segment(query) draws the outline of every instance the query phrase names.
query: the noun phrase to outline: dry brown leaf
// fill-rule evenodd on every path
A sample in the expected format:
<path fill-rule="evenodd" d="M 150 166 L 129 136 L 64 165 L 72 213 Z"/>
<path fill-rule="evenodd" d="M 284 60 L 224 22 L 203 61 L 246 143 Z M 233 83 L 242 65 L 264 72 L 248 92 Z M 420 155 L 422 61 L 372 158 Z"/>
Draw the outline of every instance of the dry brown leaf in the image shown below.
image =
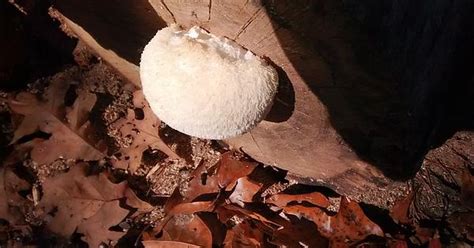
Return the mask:
<path fill-rule="evenodd" d="M 423 245 L 428 243 L 436 234 L 436 229 L 431 227 L 423 227 L 419 225 L 415 225 L 415 235 L 416 239 L 415 243 L 419 245 Z"/>
<path fill-rule="evenodd" d="M 272 238 L 270 242 L 280 247 L 328 247 L 329 242 L 327 238 L 323 237 L 318 230 L 316 225 L 312 222 L 303 218 L 304 219 L 299 219 L 293 218 L 289 221 L 285 221 L 279 222 L 283 227 L 272 233 Z"/>
<path fill-rule="evenodd" d="M 124 194 L 126 198 L 126 204 L 131 207 L 136 208 L 138 213 L 144 213 L 152 211 L 155 208 L 150 204 L 140 199 L 131 188 L 127 188 Z"/>
<path fill-rule="evenodd" d="M 467 170 L 463 172 L 462 176 L 461 181 L 462 179 L 461 195 L 463 203 L 472 210 L 474 211 L 474 176 Z"/>
<path fill-rule="evenodd" d="M 327 247 L 328 240 L 319 234 L 317 227 L 314 223 L 308 220 L 294 218 L 291 220 L 277 215 L 271 214 L 267 216 L 245 209 L 230 205 L 217 208 L 218 217 L 221 222 L 226 223 L 230 227 L 225 238 L 224 245 L 226 247 L 245 247 L 258 247 L 263 242 L 259 237 L 265 233 L 268 235 L 267 242 L 277 245 L 279 247 Z M 240 227 L 245 230 L 251 222 L 252 230 L 244 231 L 245 235 L 237 235 L 240 233 L 233 228 L 236 224 L 245 223 Z"/>
<path fill-rule="evenodd" d="M 9 104 L 14 112 L 25 116 L 18 127 L 16 129 L 11 143 L 14 143 L 24 136 L 35 132 L 44 121 L 45 123 L 45 118 L 52 118 L 56 117 L 62 119 L 65 115 L 64 98 L 69 87 L 69 82 L 63 81 L 65 78 L 58 74 L 52 78 L 49 86 L 40 100 L 35 95 L 26 92 L 22 92 L 15 96 L 15 99 L 10 100 Z"/>
<path fill-rule="evenodd" d="M 121 155 L 112 161 L 114 167 L 129 170 L 133 173 L 139 168 L 142 160 L 143 152 L 150 148 L 160 150 L 173 159 L 178 159 L 179 157 L 160 139 L 158 131 L 160 121 L 152 111 L 144 98 L 142 91 L 135 91 L 133 94 L 133 101 L 134 107 L 143 111 L 143 119 L 136 118 L 134 109 L 128 109 L 127 116 L 124 118 L 120 119 L 112 124 L 113 128 L 119 130 L 123 136 L 130 136 L 133 140 L 128 147 L 123 147 L 116 153 Z"/>
<path fill-rule="evenodd" d="M 24 203 L 26 199 L 22 197 L 18 194 L 19 191 L 28 189 L 30 186 L 27 182 L 17 177 L 10 168 L 6 168 L 0 167 L 0 218 L 8 221 L 12 225 L 21 224 L 24 220 L 23 216 L 17 207 L 19 207 Z"/>
<path fill-rule="evenodd" d="M 408 248 L 408 245 L 406 241 L 402 240 L 397 240 L 393 241 L 389 241 L 388 247 L 391 248 Z"/>
<path fill-rule="evenodd" d="M 108 244 L 109 241 L 116 241 L 126 233 L 122 232 L 109 231 L 109 228 L 116 225 L 128 215 L 129 211 L 120 207 L 118 199 L 113 201 L 105 202 L 99 210 L 91 217 L 85 220 L 78 226 L 77 231 L 83 234 L 82 240 L 83 240 L 89 244 L 89 247 L 98 247 L 102 243 Z"/>
<path fill-rule="evenodd" d="M 176 214 L 170 219 L 164 227 L 162 231 L 166 233 L 162 238 L 165 238 L 164 241 L 177 241 L 194 244 L 203 247 L 212 247 L 212 234 L 207 226 L 197 215 L 193 214 Z"/>
<path fill-rule="evenodd" d="M 215 212 L 209 213 L 211 212 L 202 212 L 197 214 L 206 225 L 211 232 L 212 233 L 212 237 L 213 247 L 222 247 L 222 245 L 226 236 L 227 228 L 225 224 L 220 222 L 216 213 Z"/>
<path fill-rule="evenodd" d="M 310 192 L 312 193 L 300 194 L 288 194 L 282 193 L 274 195 L 265 200 L 266 203 L 270 203 L 275 205 L 279 207 L 283 207 L 289 204 L 290 203 L 301 203 L 306 202 L 310 203 L 319 207 L 326 208 L 329 206 L 329 201 L 326 196 L 318 192 Z"/>
<path fill-rule="evenodd" d="M 187 243 L 176 241 L 162 241 L 155 240 L 151 241 L 142 241 L 143 246 L 146 248 L 199 248 L 200 246 L 195 245 Z"/>
<path fill-rule="evenodd" d="M 215 205 L 215 201 L 200 201 L 192 202 L 187 198 L 182 196 L 179 190 L 180 189 L 176 189 L 168 199 L 164 207 L 166 212 L 168 215 L 179 214 L 191 214 L 196 212 L 205 211 L 212 211 Z"/>
<path fill-rule="evenodd" d="M 462 235 L 467 239 L 473 242 L 474 242 L 474 212 L 467 212 L 463 213 L 456 213 L 448 217 L 447 221 L 450 225 L 450 226 L 455 232 L 460 234 Z"/>
<path fill-rule="evenodd" d="M 232 152 L 229 152 L 222 154 L 221 158 L 214 168 L 214 174 L 209 175 L 207 170 L 204 164 L 200 164 L 192 174 L 192 179 L 189 183 L 189 187 L 184 193 L 184 197 L 191 201 L 201 195 L 220 192 L 222 189 L 231 190 L 235 185 L 238 179 L 249 175 L 256 167 L 256 163 L 238 160 L 237 158 L 234 158 Z"/>
<path fill-rule="evenodd" d="M 76 91 L 77 97 L 74 103 L 71 107 L 66 107 L 66 121 L 69 127 L 77 134 L 83 139 L 90 144 L 92 144 L 95 148 L 104 153 L 108 150 L 107 146 L 102 138 L 98 135 L 94 131 L 89 120 L 89 116 L 97 100 L 97 95 L 83 88 L 77 88 Z"/>
<path fill-rule="evenodd" d="M 243 208 L 233 205 L 228 204 L 223 206 L 216 209 L 216 211 L 218 214 L 219 219 L 224 223 L 228 221 L 228 218 L 230 218 L 234 216 L 241 216 L 255 220 L 261 223 L 265 226 L 266 229 L 271 230 L 276 230 L 282 227 L 281 226 L 280 224 L 272 220 L 261 214 L 254 211 Z"/>
<path fill-rule="evenodd" d="M 51 83 L 41 99 L 30 93 L 24 92 L 20 93 L 13 99 L 9 101 L 9 105 L 13 112 L 25 116 L 15 131 L 12 143 L 16 142 L 21 138 L 39 131 L 47 133 L 52 135 L 47 139 L 35 139 L 27 144 L 22 144 L 32 146 L 31 157 L 36 163 L 43 164 L 48 164 L 59 158 L 72 159 L 79 159 L 87 161 L 98 160 L 105 156 L 102 152 L 96 149 L 93 144 L 89 144 L 87 140 L 84 136 L 89 124 L 88 120 L 88 113 L 94 104 L 96 99 L 94 95 L 84 91 L 78 98 L 75 104 L 70 108 L 64 107 L 64 98 L 72 79 L 64 78 L 64 76 L 57 75 L 51 79 Z"/>
<path fill-rule="evenodd" d="M 352 242 L 359 241 L 370 235 L 383 236 L 384 234 L 380 227 L 369 219 L 362 210 L 357 202 L 351 200 L 346 197 L 342 197 L 339 212 L 333 217 L 331 217 L 330 228 L 325 230 L 325 234 L 330 234 L 330 240 L 332 245 L 338 244 L 347 244 L 347 241 Z"/>
<path fill-rule="evenodd" d="M 357 202 L 352 201 L 345 197 L 342 197 L 339 212 L 334 216 L 327 215 L 324 211 L 317 207 L 307 207 L 300 205 L 290 205 L 283 208 L 284 212 L 290 214 L 300 217 L 303 217 L 314 222 L 318 227 L 319 232 L 325 237 L 329 238 L 332 246 L 337 246 L 339 245 L 346 246 L 354 242 L 359 241 L 370 235 L 384 236 L 381 228 L 366 217 Z"/>
<path fill-rule="evenodd" d="M 9 210 L 9 206 L 7 198 L 7 194 L 5 190 L 4 183 L 5 185 L 4 174 L 4 169 L 2 168 L 0 168 L 0 219 L 3 219 L 8 221 L 11 222 L 10 217 L 11 219 L 11 215 Z"/>
<path fill-rule="evenodd" d="M 264 233 L 260 230 L 254 227 L 246 219 L 233 227 L 228 231 L 226 237 L 224 241 L 224 247 L 261 247 L 264 242 Z"/>
<path fill-rule="evenodd" d="M 119 207 L 118 202 L 120 198 L 124 197 L 124 192 L 127 187 L 126 183 L 115 184 L 110 181 L 104 173 L 87 177 L 85 171 L 86 167 L 85 163 L 75 164 L 68 172 L 54 177 L 48 178 L 43 182 L 43 195 L 37 207 L 43 214 L 50 215 L 50 221 L 46 222 L 46 227 L 51 231 L 64 237 L 68 237 L 78 228 L 85 234 L 88 241 L 95 243 L 99 241 L 107 242 L 109 238 L 122 235 L 112 235 L 106 231 L 110 226 L 118 224 L 125 216 L 128 210 L 124 210 Z M 105 221 L 100 226 L 105 229 L 99 233 L 91 223 L 98 221 Z"/>
<path fill-rule="evenodd" d="M 190 202 L 184 197 L 180 194 L 179 189 L 175 189 L 173 193 L 168 199 L 165 205 L 165 209 L 166 215 L 165 219 L 157 226 L 150 232 L 152 236 L 157 234 L 161 232 L 166 224 L 176 215 L 182 214 L 186 215 L 193 214 L 199 212 L 212 212 L 215 207 L 215 201 L 204 201 Z"/>
<path fill-rule="evenodd" d="M 218 183 L 221 188 L 233 188 L 238 178 L 244 177 L 250 174 L 256 167 L 257 163 L 253 162 L 246 161 L 238 159 L 233 156 L 233 152 L 227 152 L 222 155 L 220 161 L 218 162 L 217 173 L 218 179 Z"/>
<path fill-rule="evenodd" d="M 410 217 L 409 214 L 410 207 L 412 203 L 415 196 L 415 192 L 410 192 L 408 195 L 396 201 L 394 206 L 390 210 L 390 216 L 397 222 L 403 224 L 409 224 L 412 222 Z"/>
<path fill-rule="evenodd" d="M 209 211 L 210 213 L 213 209 L 215 205 L 215 203 L 211 201 L 201 201 L 197 202 L 183 203 L 177 205 L 167 213 L 171 215 L 174 214 L 190 214 L 205 211 Z"/>
<path fill-rule="evenodd" d="M 431 240 L 430 241 L 428 245 L 428 248 L 442 248 L 443 246 L 439 238 L 435 238 Z"/>
<path fill-rule="evenodd" d="M 96 94 L 90 92 L 82 88 L 76 90 L 77 97 L 74 102 L 72 107 L 67 107 L 66 119 L 70 127 L 75 130 L 80 130 L 88 121 L 90 111 L 92 110 L 97 100 Z"/>
<path fill-rule="evenodd" d="M 201 195 L 207 194 L 216 193 L 220 192 L 221 188 L 220 188 L 216 179 L 215 175 L 209 175 L 204 163 L 202 163 L 191 173 L 191 180 L 185 192 L 183 192 L 183 196 L 187 201 L 191 201 Z"/>
<path fill-rule="evenodd" d="M 21 191 L 31 190 L 31 184 L 26 181 L 25 180 L 20 178 L 16 175 L 11 167 L 7 167 L 5 168 L 4 169 L 4 185 L 3 185 L 6 192 L 6 196 L 11 206 L 22 206 L 22 205 L 26 199 L 18 193 Z"/>
<path fill-rule="evenodd" d="M 237 183 L 234 190 L 228 199 L 233 203 L 238 205 L 244 208 L 244 204 L 247 203 L 252 202 L 253 200 L 254 195 L 261 189 L 262 185 L 262 184 L 257 183 L 253 182 L 249 179 L 246 177 L 242 177 L 237 180 Z"/>

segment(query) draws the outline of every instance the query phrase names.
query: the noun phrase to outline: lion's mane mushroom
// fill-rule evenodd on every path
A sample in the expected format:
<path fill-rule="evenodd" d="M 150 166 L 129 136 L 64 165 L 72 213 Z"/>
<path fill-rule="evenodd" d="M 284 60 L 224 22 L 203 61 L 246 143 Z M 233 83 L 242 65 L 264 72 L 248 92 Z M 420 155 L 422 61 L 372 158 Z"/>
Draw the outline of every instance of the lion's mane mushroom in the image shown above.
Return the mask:
<path fill-rule="evenodd" d="M 140 75 L 144 94 L 154 112 L 160 119 L 173 128 L 179 131 L 192 136 L 209 139 L 223 139 L 235 136 L 246 132 L 257 125 L 265 117 L 271 106 L 278 87 L 278 77 L 275 69 L 260 58 L 229 39 L 213 35 L 198 27 L 194 27 L 187 31 L 180 29 L 176 24 L 158 31 L 143 51 L 140 64 Z"/>

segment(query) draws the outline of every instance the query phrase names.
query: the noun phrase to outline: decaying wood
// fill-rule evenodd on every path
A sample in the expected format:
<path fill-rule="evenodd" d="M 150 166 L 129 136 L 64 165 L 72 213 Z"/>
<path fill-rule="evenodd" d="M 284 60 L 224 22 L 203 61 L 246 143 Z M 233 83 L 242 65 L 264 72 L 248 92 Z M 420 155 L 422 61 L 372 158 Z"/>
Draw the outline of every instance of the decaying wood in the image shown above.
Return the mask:
<path fill-rule="evenodd" d="M 399 185 L 385 175 L 410 172 L 405 165 L 424 152 L 419 141 L 425 134 L 410 136 L 408 112 L 402 102 L 402 97 L 396 93 L 397 83 L 384 65 L 378 63 L 381 56 L 367 33 L 357 29 L 363 27 L 350 14 L 340 1 L 276 1 L 244 0 L 226 1 L 208 0 L 188 1 L 166 0 L 129 0 L 123 1 L 63 0 L 54 2 L 50 14 L 60 21 L 67 30 L 90 46 L 100 57 L 114 67 L 135 85 L 140 86 L 138 71 L 139 56 L 144 46 L 157 30 L 171 23 L 176 23 L 186 28 L 198 25 L 217 35 L 229 37 L 248 49 L 266 58 L 278 68 L 281 80 L 275 105 L 266 121 L 247 134 L 226 141 L 235 148 L 241 149 L 258 161 L 288 170 L 290 177 L 313 184 L 330 186 L 339 193 L 370 202 L 365 192 L 384 192 Z"/>
<path fill-rule="evenodd" d="M 347 60 L 347 74 L 357 71 L 350 49 L 338 32 L 345 31 L 340 28 L 328 33 L 324 31 L 344 20 L 335 20 L 336 23 L 320 23 L 324 26 L 314 31 L 306 32 L 307 37 L 302 37 L 302 31 L 311 24 L 315 16 L 302 3 L 267 7 L 258 1 L 151 1 L 150 5 L 145 1 L 134 1 L 138 7 L 124 9 L 128 4 L 116 5 L 114 1 L 104 1 L 99 5 L 94 1 L 57 1 L 54 7 L 53 14 L 78 37 L 90 46 L 97 54 L 123 74 L 134 84 L 140 85 L 137 67 L 140 50 L 156 30 L 165 26 L 161 19 L 168 24 L 176 22 L 186 28 L 198 25 L 217 35 L 229 37 L 248 49 L 267 58 L 281 69 L 281 77 L 289 79 L 284 82 L 280 94 L 287 98 L 277 98 L 277 104 L 281 109 L 275 110 L 277 121 L 265 121 L 256 128 L 247 134 L 227 141 L 231 146 L 241 149 L 257 160 L 267 164 L 274 165 L 290 171 L 290 177 L 300 179 L 305 178 L 307 183 L 329 185 L 340 193 L 356 197 L 368 189 L 377 190 L 391 183 L 380 170 L 359 158 L 332 125 L 329 110 L 313 90 L 327 90 L 330 94 L 338 94 L 337 88 L 345 86 L 335 82 L 334 71 L 320 53 L 309 45 L 305 40 L 315 38 L 321 33 L 321 39 L 337 43 L 340 51 L 336 51 L 341 58 Z M 151 5 L 157 14 L 147 8 Z M 144 29 L 144 24 L 154 28 Z M 137 15 L 146 15 L 138 19 Z"/>

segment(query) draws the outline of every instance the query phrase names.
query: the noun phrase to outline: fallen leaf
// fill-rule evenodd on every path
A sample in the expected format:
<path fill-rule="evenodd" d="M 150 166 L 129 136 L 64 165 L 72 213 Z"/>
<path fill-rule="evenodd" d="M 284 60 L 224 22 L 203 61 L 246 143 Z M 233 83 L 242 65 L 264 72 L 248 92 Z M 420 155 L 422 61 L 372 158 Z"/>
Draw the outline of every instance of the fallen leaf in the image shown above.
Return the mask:
<path fill-rule="evenodd" d="M 15 206 L 19 207 L 23 206 L 26 199 L 18 193 L 21 191 L 31 190 L 32 187 L 30 183 L 29 183 L 23 179 L 19 178 L 14 172 L 12 167 L 5 167 L 3 172 L 4 184 L 3 184 L 6 195 L 6 198 L 9 202 L 10 206 Z"/>
<path fill-rule="evenodd" d="M 151 241 L 142 241 L 143 246 L 146 248 L 199 248 L 200 246 L 195 245 L 187 243 L 176 241 L 160 241 L 155 240 Z"/>
<path fill-rule="evenodd" d="M 198 196 L 207 194 L 216 193 L 220 192 L 221 190 L 216 179 L 215 175 L 209 175 L 209 173 L 203 162 L 191 173 L 191 179 L 189 183 L 189 187 L 183 192 L 183 196 L 187 201 L 191 201 L 197 198 Z"/>
<path fill-rule="evenodd" d="M 282 213 L 276 214 L 270 211 L 270 214 L 257 213 L 248 209 L 240 208 L 231 205 L 227 205 L 217 209 L 219 215 L 219 219 L 225 223 L 239 223 L 243 220 L 251 221 L 253 229 L 257 229 L 268 236 L 264 241 L 279 247 L 328 247 L 328 239 L 322 236 L 318 230 L 318 228 L 314 222 L 305 218 L 298 218 L 291 215 L 286 215 Z"/>
<path fill-rule="evenodd" d="M 97 100 L 96 94 L 90 92 L 82 88 L 78 88 L 76 91 L 77 97 L 74 102 L 72 107 L 66 107 L 66 118 L 67 122 L 71 128 L 75 130 L 79 130 L 84 129 L 86 124 L 88 124 L 90 111 L 92 110 Z"/>
<path fill-rule="evenodd" d="M 340 245 L 345 246 L 351 243 L 362 240 L 370 235 L 384 236 L 381 228 L 366 217 L 359 205 L 355 202 L 350 200 L 346 197 L 342 197 L 339 212 L 334 216 L 329 216 L 324 211 L 317 207 L 307 207 L 300 205 L 289 205 L 283 208 L 284 212 L 299 217 L 303 217 L 312 221 L 318 226 L 319 232 L 330 240 L 332 246 L 336 246 Z"/>
<path fill-rule="evenodd" d="M 300 219 L 294 217 L 287 221 L 280 221 L 279 224 L 283 226 L 272 233 L 270 242 L 280 247 L 284 246 L 289 247 L 328 247 L 329 242 L 327 238 L 323 237 L 318 230 L 318 229 L 314 222 L 311 221 L 304 218 Z"/>
<path fill-rule="evenodd" d="M 77 231 L 85 236 L 80 238 L 89 244 L 89 247 L 100 247 L 100 244 L 103 243 L 107 244 L 111 241 L 116 241 L 126 234 L 123 232 L 109 231 L 109 228 L 116 225 L 128 215 L 129 211 L 120 207 L 118 199 L 113 201 L 109 201 L 104 203 L 101 207 L 94 215 L 89 218 L 85 220 L 77 227 Z"/>
<path fill-rule="evenodd" d="M 160 224 L 158 225 L 151 231 L 151 235 L 153 236 L 161 232 L 163 228 L 175 215 L 182 214 L 186 215 L 193 214 L 199 212 L 212 212 L 215 207 L 215 201 L 205 201 L 189 202 L 187 198 L 183 197 L 180 193 L 178 188 L 173 193 L 168 199 L 164 207 L 166 213 L 166 217 L 162 220 Z"/>
<path fill-rule="evenodd" d="M 370 235 L 383 236 L 384 234 L 380 227 L 369 219 L 364 213 L 357 202 L 353 201 L 346 197 L 342 197 L 339 211 L 335 216 L 330 218 L 331 222 L 330 223 L 331 228 L 326 230 L 325 234 L 330 234 L 330 239 L 332 244 L 339 243 L 347 243 L 346 240 L 353 241 L 359 241 Z"/>
<path fill-rule="evenodd" d="M 89 124 L 87 120 L 89 111 L 95 101 L 94 97 L 86 92 L 80 96 L 74 106 L 70 108 L 64 107 L 64 101 L 65 95 L 73 79 L 61 75 L 57 75 L 52 78 L 49 86 L 44 94 L 42 99 L 38 99 L 37 96 L 30 93 L 24 92 L 19 93 L 15 98 L 9 101 L 9 105 L 13 112 L 24 116 L 21 122 L 16 129 L 12 140 L 12 144 L 17 142 L 21 138 L 39 131 L 52 135 L 46 139 L 35 139 L 26 144 L 19 144 L 19 146 L 26 145 L 32 145 L 31 157 L 37 164 L 48 164 L 59 158 L 70 159 L 78 159 L 87 161 L 98 160 L 104 157 L 104 153 L 100 151 L 83 136 Z"/>
<path fill-rule="evenodd" d="M 215 201 L 200 201 L 192 202 L 187 198 L 181 195 L 179 189 L 175 189 L 171 196 L 168 199 L 165 204 L 164 208 L 168 215 L 179 214 L 188 214 L 195 213 L 201 211 L 211 211 L 215 206 Z"/>
<path fill-rule="evenodd" d="M 227 233 L 226 238 L 224 241 L 224 247 L 261 247 L 264 242 L 264 233 L 250 224 L 250 221 L 245 220 L 232 227 Z"/>
<path fill-rule="evenodd" d="M 87 176 L 85 172 L 86 167 L 86 163 L 80 163 L 75 165 L 67 172 L 54 177 L 47 178 L 43 184 L 43 195 L 37 207 L 45 216 L 50 215 L 50 220 L 46 223 L 46 227 L 52 232 L 64 237 L 70 237 L 77 228 L 82 233 L 86 235 L 85 238 L 94 244 L 100 241 L 107 242 L 108 239 L 122 235 L 111 234 L 107 231 L 110 227 L 119 223 L 129 211 L 119 207 L 119 199 L 124 197 L 124 192 L 128 185 L 124 182 L 119 184 L 115 184 L 110 181 L 104 173 L 97 175 Z M 96 222 L 102 222 L 99 227 L 93 227 Z M 102 231 L 95 229 L 100 227 Z"/>
<path fill-rule="evenodd" d="M 63 118 L 65 115 L 65 107 L 63 101 L 70 84 L 70 82 L 64 81 L 65 77 L 61 74 L 57 74 L 51 78 L 50 83 L 42 98 L 38 99 L 35 95 L 26 92 L 22 92 L 16 95 L 14 99 L 10 99 L 9 105 L 15 113 L 21 114 L 25 116 L 18 127 L 16 129 L 11 143 L 14 143 L 24 136 L 35 132 L 38 128 L 38 124 L 45 122 L 45 116 L 52 118 Z"/>
<path fill-rule="evenodd" d="M 443 247 L 439 238 L 434 238 L 432 239 L 431 239 L 428 245 L 428 248 L 441 248 Z"/>
<path fill-rule="evenodd" d="M 150 204 L 140 199 L 131 188 L 127 188 L 125 191 L 124 195 L 126 198 L 126 204 L 131 207 L 136 208 L 138 213 L 144 213 L 152 211 L 155 208 Z"/>
<path fill-rule="evenodd" d="M 225 224 L 220 222 L 216 213 L 214 212 L 201 212 L 197 214 L 200 218 L 206 225 L 210 231 L 212 235 L 213 248 L 214 247 L 222 247 L 222 245 L 226 236 L 227 228 Z"/>
<path fill-rule="evenodd" d="M 419 225 L 415 225 L 415 229 L 414 232 L 415 232 L 414 236 L 416 239 L 416 245 L 425 245 L 432 239 L 436 236 L 436 234 L 437 230 L 435 228 L 427 227 L 423 227 Z"/>
<path fill-rule="evenodd" d="M 404 224 L 410 224 L 411 222 L 411 218 L 409 217 L 409 213 L 410 207 L 413 201 L 414 195 L 415 197 L 415 192 L 410 192 L 409 194 L 401 199 L 397 200 L 394 205 L 390 211 L 390 215 L 393 219 L 399 223 Z"/>
<path fill-rule="evenodd" d="M 284 213 L 288 214 L 293 215 L 299 218 L 305 218 L 314 222 L 318 226 L 318 230 L 326 237 L 330 237 L 332 232 L 331 221 L 331 217 L 328 215 L 321 209 L 317 207 L 310 207 L 299 205 L 289 205 L 282 208 Z"/>
<path fill-rule="evenodd" d="M 138 119 L 133 109 L 128 109 L 126 117 L 118 120 L 111 125 L 116 129 L 124 136 L 130 136 L 133 140 L 128 147 L 123 147 L 115 154 L 121 154 L 116 159 L 112 160 L 114 167 L 122 169 L 127 169 L 133 173 L 138 169 L 141 163 L 144 152 L 150 148 L 162 151 L 172 159 L 176 159 L 180 158 L 160 139 L 158 131 L 160 121 L 152 111 L 144 98 L 142 91 L 135 91 L 133 94 L 133 101 L 134 107 L 143 111 L 143 116 Z"/>
<path fill-rule="evenodd" d="M 0 167 L 0 219 L 3 219 L 7 221 L 12 225 L 22 224 L 24 220 L 22 213 L 19 211 L 22 206 L 26 200 L 18 194 L 19 191 L 28 189 L 30 186 L 27 182 L 17 177 L 10 168 Z"/>
<path fill-rule="evenodd" d="M 242 177 L 237 180 L 237 183 L 234 190 L 228 199 L 233 203 L 239 205 L 240 207 L 244 207 L 244 204 L 247 203 L 252 202 L 253 200 L 254 195 L 261 189 L 262 185 L 262 184 L 257 183 L 253 182 L 246 177 Z"/>
<path fill-rule="evenodd" d="M 393 241 L 390 241 L 388 245 L 389 248 L 408 248 L 408 245 L 406 241 L 402 240 L 397 240 Z"/>
<path fill-rule="evenodd" d="M 467 170 L 463 171 L 462 178 L 461 177 L 462 182 L 461 191 L 461 197 L 464 204 L 472 210 L 474 211 L 474 176 Z"/>
<path fill-rule="evenodd" d="M 230 218 L 234 216 L 242 216 L 250 218 L 257 221 L 261 223 L 265 226 L 266 229 L 271 230 L 276 230 L 282 227 L 281 226 L 280 224 L 268 218 L 262 214 L 248 209 L 229 204 L 228 204 L 221 207 L 217 208 L 216 212 L 218 213 L 219 218 L 223 223 L 228 222 L 226 218 Z"/>
<path fill-rule="evenodd" d="M 233 188 L 237 179 L 244 177 L 248 175 L 255 169 L 257 164 L 254 162 L 245 161 L 241 159 L 238 159 L 233 156 L 233 152 L 227 152 L 222 154 L 221 158 L 218 163 L 217 168 L 217 172 L 216 172 L 218 179 L 218 183 L 221 188 L 227 188 L 227 190 L 231 190 L 228 187 Z"/>
<path fill-rule="evenodd" d="M 169 240 L 163 240 L 166 241 L 177 241 L 194 244 L 203 247 L 212 247 L 212 235 L 206 224 L 195 214 L 175 214 L 167 223 L 162 230 L 167 234 L 162 236 Z"/>
<path fill-rule="evenodd" d="M 256 167 L 256 163 L 238 160 L 234 158 L 232 152 L 227 152 L 222 155 L 220 161 L 210 170 L 215 173 L 210 174 L 203 163 L 199 165 L 192 174 L 188 189 L 184 193 L 184 197 L 191 201 L 197 198 L 198 196 L 206 194 L 217 193 L 223 189 L 230 190 L 236 185 L 237 180 L 250 174 Z"/>
<path fill-rule="evenodd" d="M 474 212 L 470 211 L 472 212 L 459 213 L 455 213 L 448 217 L 447 221 L 454 232 L 459 234 L 471 241 L 474 242 Z"/>
<path fill-rule="evenodd" d="M 307 202 L 319 207 L 326 208 L 329 206 L 329 201 L 327 197 L 322 194 L 318 192 L 310 192 L 312 193 L 298 194 L 288 194 L 282 193 L 274 195 L 273 195 L 265 200 L 266 204 L 267 203 L 273 204 L 279 207 L 283 207 L 291 203 L 300 203 Z"/>
<path fill-rule="evenodd" d="M 201 201 L 197 202 L 183 203 L 176 205 L 173 209 L 168 212 L 170 214 L 190 214 L 204 211 L 208 211 L 210 212 L 213 210 L 214 206 L 214 202 L 210 201 Z"/>

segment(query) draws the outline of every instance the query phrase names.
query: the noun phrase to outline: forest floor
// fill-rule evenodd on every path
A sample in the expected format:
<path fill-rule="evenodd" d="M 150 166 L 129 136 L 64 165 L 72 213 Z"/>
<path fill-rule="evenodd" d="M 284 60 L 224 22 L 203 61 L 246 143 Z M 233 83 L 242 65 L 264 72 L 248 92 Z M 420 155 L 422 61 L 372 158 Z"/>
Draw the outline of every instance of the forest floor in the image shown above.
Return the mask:
<path fill-rule="evenodd" d="M 40 246 L 45 247 L 172 247 L 431 247 L 472 247 L 474 243 L 474 133 L 466 131 L 457 133 L 443 144 L 429 152 L 415 177 L 405 182 L 404 189 L 397 199 L 388 200 L 385 208 L 355 201 L 328 188 L 306 185 L 286 178 L 286 171 L 254 161 L 240 151 L 232 150 L 221 142 L 194 138 L 180 133 L 160 122 L 150 109 L 141 91 L 125 81 L 107 65 L 94 55 L 79 41 L 71 53 L 72 61 L 60 64 L 55 72 L 44 76 L 33 77 L 24 87 L 0 91 L 0 247 Z"/>

